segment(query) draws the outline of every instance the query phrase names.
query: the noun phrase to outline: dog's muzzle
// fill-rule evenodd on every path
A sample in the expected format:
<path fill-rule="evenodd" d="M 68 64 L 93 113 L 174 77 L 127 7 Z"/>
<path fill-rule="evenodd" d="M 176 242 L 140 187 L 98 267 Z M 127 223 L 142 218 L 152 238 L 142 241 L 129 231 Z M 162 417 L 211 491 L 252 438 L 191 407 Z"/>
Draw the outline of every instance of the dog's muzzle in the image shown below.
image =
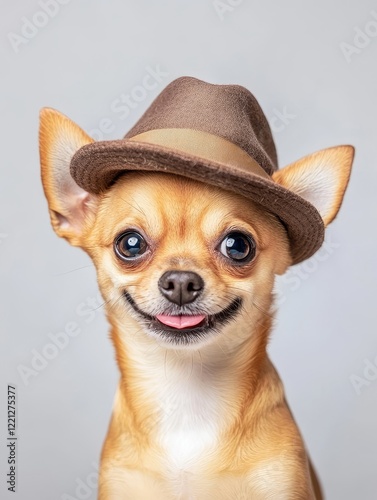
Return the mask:
<path fill-rule="evenodd" d="M 208 314 L 198 310 L 198 305 L 193 309 L 192 314 L 187 314 L 187 308 L 191 306 L 185 306 L 185 314 L 174 314 L 166 310 L 154 315 L 149 314 L 141 309 L 128 291 L 126 289 L 123 294 L 127 302 L 147 326 L 148 330 L 171 343 L 178 345 L 186 345 L 191 344 L 198 340 L 205 338 L 208 333 L 219 333 L 222 327 L 234 319 L 236 315 L 242 307 L 242 299 L 239 297 L 235 298 L 229 305 L 217 313 L 213 314 Z M 190 281 L 185 279 L 184 282 L 186 284 Z M 200 293 L 199 290 L 193 290 L 195 291 Z"/>

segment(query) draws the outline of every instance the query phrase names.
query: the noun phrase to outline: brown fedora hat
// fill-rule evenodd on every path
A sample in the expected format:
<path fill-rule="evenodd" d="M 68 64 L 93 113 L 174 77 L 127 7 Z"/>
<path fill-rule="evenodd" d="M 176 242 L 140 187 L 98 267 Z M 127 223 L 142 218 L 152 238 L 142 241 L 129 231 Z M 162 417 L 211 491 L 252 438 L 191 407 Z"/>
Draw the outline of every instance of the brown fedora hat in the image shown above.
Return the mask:
<path fill-rule="evenodd" d="M 293 263 L 299 263 L 312 255 L 321 246 L 324 236 L 324 223 L 315 207 L 298 195 L 276 183 L 271 176 L 278 168 L 276 151 L 270 128 L 263 112 L 253 95 L 246 88 L 236 85 L 214 85 L 189 77 L 182 77 L 169 84 L 154 101 L 132 129 L 120 140 L 94 142 L 79 149 L 72 158 L 70 169 L 75 182 L 88 192 L 97 194 L 109 189 L 119 176 L 130 170 L 141 170 L 171 173 L 202 181 L 242 195 L 256 202 L 275 215 L 285 227 L 289 238 Z"/>

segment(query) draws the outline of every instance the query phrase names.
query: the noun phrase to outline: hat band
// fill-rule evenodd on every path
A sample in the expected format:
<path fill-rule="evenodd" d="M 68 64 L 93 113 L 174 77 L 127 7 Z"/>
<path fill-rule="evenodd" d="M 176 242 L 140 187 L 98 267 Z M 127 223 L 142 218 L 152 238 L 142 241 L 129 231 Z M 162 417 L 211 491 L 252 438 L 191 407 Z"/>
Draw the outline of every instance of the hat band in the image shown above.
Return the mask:
<path fill-rule="evenodd" d="M 127 138 L 130 141 L 152 144 L 177 150 L 204 159 L 220 163 L 236 169 L 270 179 L 272 179 L 261 166 L 247 153 L 242 148 L 228 140 L 213 134 L 199 130 L 183 128 L 167 128 L 163 129 L 155 129 Z"/>

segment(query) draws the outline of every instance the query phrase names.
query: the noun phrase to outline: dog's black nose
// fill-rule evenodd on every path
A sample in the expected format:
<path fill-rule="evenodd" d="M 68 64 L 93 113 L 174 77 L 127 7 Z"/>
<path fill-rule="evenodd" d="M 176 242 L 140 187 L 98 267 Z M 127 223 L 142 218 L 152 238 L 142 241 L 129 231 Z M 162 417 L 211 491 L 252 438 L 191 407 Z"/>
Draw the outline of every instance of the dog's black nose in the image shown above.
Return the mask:
<path fill-rule="evenodd" d="M 168 271 L 163 274 L 159 280 L 158 285 L 162 295 L 172 302 L 181 306 L 193 302 L 201 293 L 204 287 L 204 281 L 197 273 L 186 271 Z"/>

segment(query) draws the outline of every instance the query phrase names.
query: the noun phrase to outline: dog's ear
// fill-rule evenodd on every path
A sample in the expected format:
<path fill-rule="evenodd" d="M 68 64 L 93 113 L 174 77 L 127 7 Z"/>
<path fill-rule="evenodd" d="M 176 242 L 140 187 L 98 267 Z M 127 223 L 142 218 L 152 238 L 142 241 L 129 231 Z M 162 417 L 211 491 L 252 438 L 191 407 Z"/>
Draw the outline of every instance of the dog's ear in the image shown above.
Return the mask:
<path fill-rule="evenodd" d="M 349 180 L 354 153 L 354 147 L 346 145 L 329 148 L 319 151 L 303 158 L 274 173 L 273 178 L 276 182 L 299 195 L 316 207 L 322 218 L 326 226 L 335 218 L 340 208 L 347 185 Z"/>
<path fill-rule="evenodd" d="M 75 152 L 81 147 L 94 141 L 86 133 L 67 117 L 55 110 L 48 108 L 43 108 L 40 113 L 39 143 L 42 181 L 45 194 L 48 202 L 51 221 L 53 227 L 58 236 L 65 238 L 73 245 L 80 245 L 80 237 L 87 217 L 94 211 L 97 204 L 97 197 L 88 193 L 76 184 L 70 174 L 70 161 Z"/>

